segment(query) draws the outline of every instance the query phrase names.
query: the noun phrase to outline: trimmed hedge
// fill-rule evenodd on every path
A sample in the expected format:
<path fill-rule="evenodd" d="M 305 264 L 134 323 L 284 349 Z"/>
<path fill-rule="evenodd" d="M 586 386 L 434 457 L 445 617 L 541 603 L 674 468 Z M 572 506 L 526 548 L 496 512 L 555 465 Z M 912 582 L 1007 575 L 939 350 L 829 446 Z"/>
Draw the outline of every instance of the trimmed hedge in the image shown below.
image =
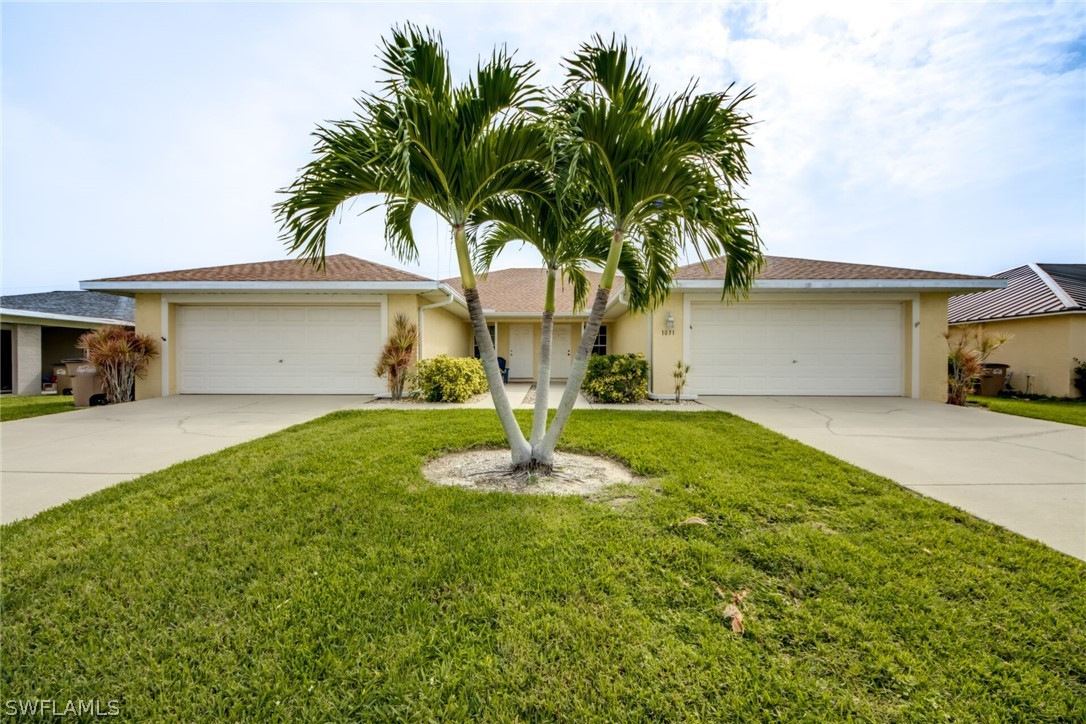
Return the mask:
<path fill-rule="evenodd" d="M 436 357 L 419 361 L 416 367 L 415 386 L 425 400 L 433 402 L 447 402 L 458 403 L 463 402 L 474 396 L 485 392 L 489 389 L 484 370 L 480 360 L 472 358 L 452 357 L 441 355 Z"/>
<path fill-rule="evenodd" d="M 635 403 L 647 397 L 648 363 L 644 356 L 640 354 L 596 355 L 590 358 L 581 390 L 595 401 L 605 403 Z"/>

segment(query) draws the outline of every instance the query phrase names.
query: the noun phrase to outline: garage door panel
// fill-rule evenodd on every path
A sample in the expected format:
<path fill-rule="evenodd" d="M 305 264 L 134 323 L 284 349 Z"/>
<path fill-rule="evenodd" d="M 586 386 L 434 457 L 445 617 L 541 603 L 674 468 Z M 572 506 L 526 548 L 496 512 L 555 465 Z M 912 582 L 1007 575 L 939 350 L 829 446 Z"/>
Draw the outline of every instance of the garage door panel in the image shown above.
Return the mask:
<path fill-rule="evenodd" d="M 722 306 L 718 303 L 693 302 L 690 309 L 690 390 L 700 394 L 899 395 L 903 392 L 901 305 L 896 303 L 777 304 L 762 303 Z"/>
<path fill-rule="evenodd" d="M 178 388 L 181 393 L 340 394 L 374 393 L 383 389 L 383 381 L 373 376 L 372 371 L 381 346 L 380 307 L 376 305 L 340 306 L 183 306 L 178 309 Z"/>

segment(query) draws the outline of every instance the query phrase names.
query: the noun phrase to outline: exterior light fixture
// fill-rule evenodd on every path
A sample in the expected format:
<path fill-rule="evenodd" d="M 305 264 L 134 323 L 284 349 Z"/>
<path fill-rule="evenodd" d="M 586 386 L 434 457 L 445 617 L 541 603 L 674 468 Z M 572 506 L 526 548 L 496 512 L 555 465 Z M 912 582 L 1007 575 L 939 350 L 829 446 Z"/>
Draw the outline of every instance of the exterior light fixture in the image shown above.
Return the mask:
<path fill-rule="evenodd" d="M 668 330 L 674 329 L 675 321 L 672 313 L 669 311 L 667 314 L 665 323 Z"/>

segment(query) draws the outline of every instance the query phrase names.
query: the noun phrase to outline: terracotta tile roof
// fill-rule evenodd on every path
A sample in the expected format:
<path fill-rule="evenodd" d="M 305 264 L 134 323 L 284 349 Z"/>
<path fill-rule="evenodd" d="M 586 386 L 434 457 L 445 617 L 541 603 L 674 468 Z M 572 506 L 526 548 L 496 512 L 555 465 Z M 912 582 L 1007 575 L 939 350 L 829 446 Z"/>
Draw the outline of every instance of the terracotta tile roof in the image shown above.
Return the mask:
<path fill-rule="evenodd" d="M 766 256 L 764 266 L 756 280 L 966 280 L 987 278 L 974 276 L 892 267 L 770 256 Z M 714 280 L 723 278 L 725 262 L 724 257 L 708 260 L 709 272 L 698 262 L 679 268 L 674 276 L 675 280 Z"/>
<path fill-rule="evenodd" d="M 362 282 L 399 282 L 434 281 L 421 276 L 344 254 L 326 256 L 326 268 L 319 272 L 312 266 L 295 259 L 239 264 L 143 274 L 92 280 L 96 282 L 261 282 L 353 281 Z"/>
<path fill-rule="evenodd" d="M 546 294 L 546 271 L 542 268 L 518 268 L 492 271 L 485 276 L 477 276 L 477 284 L 484 309 L 493 310 L 498 313 L 523 313 L 537 315 L 543 310 Z M 557 315 L 574 315 L 572 287 L 559 279 L 556 283 L 555 306 Z M 601 274 L 597 272 L 586 272 L 592 285 L 586 305 L 591 305 Z M 459 277 L 443 280 L 462 295 L 463 289 Z M 622 277 L 617 277 L 611 296 L 618 294 L 622 287 Z M 578 312 L 587 316 L 588 309 Z"/>
<path fill-rule="evenodd" d="M 948 303 L 948 322 L 953 323 L 978 322 L 993 319 L 999 319 L 1082 310 L 1086 309 L 1086 264 L 1036 264 L 1017 267 L 998 274 L 993 278 L 1008 280 L 1005 288 L 985 291 L 951 297 Z"/>
<path fill-rule="evenodd" d="M 100 319 L 108 319 L 135 323 L 135 302 L 133 298 L 104 293 L 84 291 L 52 291 L 54 292 L 4 296 L 0 297 L 0 307 L 6 309 Z"/>

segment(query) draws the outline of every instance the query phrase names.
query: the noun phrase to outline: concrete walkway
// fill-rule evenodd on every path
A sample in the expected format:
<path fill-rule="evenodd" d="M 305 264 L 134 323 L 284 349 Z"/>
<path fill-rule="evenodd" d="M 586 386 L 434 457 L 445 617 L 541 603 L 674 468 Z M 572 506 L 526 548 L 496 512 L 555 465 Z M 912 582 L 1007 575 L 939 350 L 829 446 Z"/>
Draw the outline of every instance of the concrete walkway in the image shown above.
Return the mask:
<path fill-rule="evenodd" d="M 430 403 L 422 402 L 394 403 L 387 399 L 381 398 L 374 399 L 367 409 L 375 407 L 391 407 L 398 409 L 494 409 L 493 399 L 488 392 L 464 403 Z M 529 398 L 529 393 L 534 385 L 529 382 L 511 382 L 506 384 L 506 392 L 513 409 L 534 409 L 534 395 Z M 548 401 L 548 409 L 557 408 L 565 389 L 564 383 L 557 383 L 549 386 Z M 574 409 L 585 409 L 593 406 L 580 393 L 574 405 Z"/>
<path fill-rule="evenodd" d="M 371 398 L 367 396 L 248 396 L 204 395 L 161 398 L 112 406 L 90 408 L 66 413 L 1 423 L 0 432 L 0 522 L 7 523 L 169 465 L 221 450 L 339 410 L 363 407 Z"/>
<path fill-rule="evenodd" d="M 908 487 L 929 497 L 945 502 L 1086 561 L 1086 428 L 995 413 L 979 408 L 965 408 L 901 398 L 723 397 L 701 397 L 700 402 L 712 408 L 733 413 Z"/>

